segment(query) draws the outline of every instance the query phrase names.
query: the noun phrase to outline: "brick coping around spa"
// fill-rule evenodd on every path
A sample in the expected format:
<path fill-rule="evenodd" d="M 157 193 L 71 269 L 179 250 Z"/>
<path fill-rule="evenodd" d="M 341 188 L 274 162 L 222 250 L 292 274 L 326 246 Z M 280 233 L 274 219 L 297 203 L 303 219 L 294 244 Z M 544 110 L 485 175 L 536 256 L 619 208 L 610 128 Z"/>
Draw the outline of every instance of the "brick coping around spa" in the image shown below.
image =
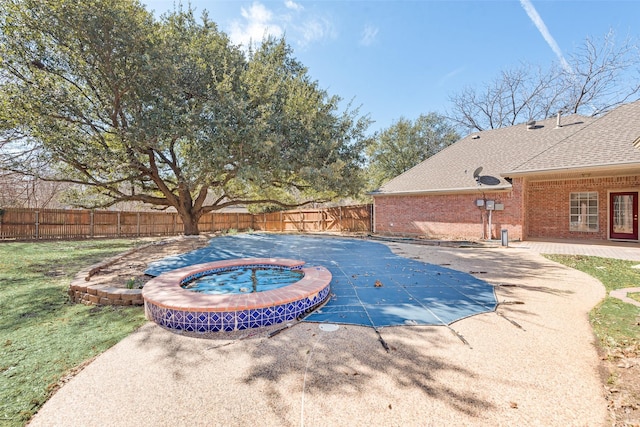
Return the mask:
<path fill-rule="evenodd" d="M 188 266 L 164 273 L 146 283 L 142 291 L 142 295 L 146 303 L 168 309 L 202 312 L 236 312 L 242 310 L 250 310 L 276 306 L 312 297 L 325 289 L 331 281 L 332 275 L 326 268 L 320 266 L 316 267 L 303 267 L 304 261 L 276 258 L 245 258 L 241 259 L 226 260 Z M 262 292 L 235 294 L 214 295 L 195 292 L 182 288 L 181 284 L 189 277 L 213 270 L 247 266 L 253 265 L 281 267 L 291 269 L 298 269 L 304 273 L 304 278 L 294 283 L 280 288 Z"/>

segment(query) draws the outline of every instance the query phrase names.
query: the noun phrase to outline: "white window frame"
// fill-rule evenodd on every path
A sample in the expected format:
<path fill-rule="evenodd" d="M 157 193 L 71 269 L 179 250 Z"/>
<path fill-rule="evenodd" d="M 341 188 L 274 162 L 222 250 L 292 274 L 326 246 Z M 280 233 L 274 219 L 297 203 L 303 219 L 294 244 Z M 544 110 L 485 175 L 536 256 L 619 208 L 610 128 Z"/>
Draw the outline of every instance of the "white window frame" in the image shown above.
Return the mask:
<path fill-rule="evenodd" d="M 598 192 L 593 191 L 591 192 L 570 192 L 569 217 L 569 231 L 576 232 L 599 232 L 599 197 Z"/>

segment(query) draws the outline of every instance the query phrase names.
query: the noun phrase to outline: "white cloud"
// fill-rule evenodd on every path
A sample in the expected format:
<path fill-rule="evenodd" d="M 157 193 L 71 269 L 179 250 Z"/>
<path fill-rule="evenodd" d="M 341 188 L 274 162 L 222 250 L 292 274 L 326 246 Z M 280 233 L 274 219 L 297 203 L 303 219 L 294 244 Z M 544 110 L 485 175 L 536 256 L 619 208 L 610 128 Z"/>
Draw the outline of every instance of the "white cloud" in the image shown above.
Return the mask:
<path fill-rule="evenodd" d="M 360 44 L 364 46 L 369 46 L 373 44 L 376 39 L 379 32 L 379 28 L 370 25 L 366 25 L 361 34 Z"/>
<path fill-rule="evenodd" d="M 328 20 L 321 18 L 312 18 L 307 20 L 301 25 L 294 28 L 293 34 L 298 34 L 296 37 L 298 46 L 303 47 L 303 48 L 312 43 L 318 41 L 325 39 L 334 39 L 338 36 L 332 24 Z"/>
<path fill-rule="evenodd" d="M 292 0 L 286 0 L 285 2 L 285 6 L 288 10 L 289 9 L 296 11 L 300 11 L 304 9 L 304 7 L 300 4 L 297 3 Z"/>
<path fill-rule="evenodd" d="M 241 44 L 246 48 L 252 44 L 259 43 L 264 37 L 269 36 L 280 37 L 284 32 L 281 26 L 274 22 L 274 18 L 273 13 L 262 4 L 258 2 L 254 2 L 248 9 L 241 7 L 241 15 L 244 20 L 235 20 L 231 23 L 229 35 L 232 41 L 236 44 Z"/>
<path fill-rule="evenodd" d="M 567 71 L 571 72 L 572 71 L 570 66 L 566 60 L 560 48 L 546 26 L 544 22 L 533 5 L 530 0 L 520 0 L 521 5 L 542 36 L 558 58 L 562 67 Z"/>
<path fill-rule="evenodd" d="M 241 18 L 232 21 L 227 32 L 234 45 L 242 45 L 246 50 L 249 46 L 259 44 L 267 36 L 281 37 L 286 33 L 287 42 L 299 48 L 305 48 L 312 43 L 328 39 L 333 39 L 337 38 L 337 33 L 330 20 L 318 15 L 307 12 L 303 6 L 293 0 L 285 0 L 284 2 L 271 8 L 267 8 L 263 3 L 255 0 L 249 8 L 241 7 Z"/>

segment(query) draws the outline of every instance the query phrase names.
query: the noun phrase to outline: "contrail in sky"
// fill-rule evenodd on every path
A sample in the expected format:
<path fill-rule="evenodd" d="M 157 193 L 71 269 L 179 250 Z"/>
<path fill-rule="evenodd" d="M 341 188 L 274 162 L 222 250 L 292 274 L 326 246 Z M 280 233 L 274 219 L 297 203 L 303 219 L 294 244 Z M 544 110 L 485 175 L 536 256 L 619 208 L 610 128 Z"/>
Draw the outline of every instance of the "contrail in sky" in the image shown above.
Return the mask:
<path fill-rule="evenodd" d="M 572 72 L 572 69 L 564 57 L 560 48 L 550 33 L 544 22 L 532 4 L 530 0 L 520 0 L 521 5 L 524 9 L 529 17 L 558 58 L 562 67 L 568 72 Z"/>

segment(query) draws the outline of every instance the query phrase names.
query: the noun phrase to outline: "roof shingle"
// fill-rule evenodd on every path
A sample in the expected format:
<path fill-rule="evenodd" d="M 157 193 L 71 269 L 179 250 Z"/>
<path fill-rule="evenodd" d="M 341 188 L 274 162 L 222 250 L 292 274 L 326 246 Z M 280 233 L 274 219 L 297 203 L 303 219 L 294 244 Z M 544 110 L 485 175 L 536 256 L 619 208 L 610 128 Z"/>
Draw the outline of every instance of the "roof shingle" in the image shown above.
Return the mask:
<path fill-rule="evenodd" d="M 640 100 L 620 107 L 599 118 L 584 117 L 576 114 L 561 118 L 561 127 L 556 127 L 556 117 L 539 122 L 530 130 L 525 124 L 475 133 L 467 136 L 381 186 L 373 195 L 442 192 L 461 192 L 511 188 L 510 184 L 504 177 L 510 174 L 522 174 L 544 171 L 635 163 L 640 166 L 640 150 L 633 145 L 640 135 Z M 477 183 L 472 173 L 481 166 L 480 178 Z"/>

